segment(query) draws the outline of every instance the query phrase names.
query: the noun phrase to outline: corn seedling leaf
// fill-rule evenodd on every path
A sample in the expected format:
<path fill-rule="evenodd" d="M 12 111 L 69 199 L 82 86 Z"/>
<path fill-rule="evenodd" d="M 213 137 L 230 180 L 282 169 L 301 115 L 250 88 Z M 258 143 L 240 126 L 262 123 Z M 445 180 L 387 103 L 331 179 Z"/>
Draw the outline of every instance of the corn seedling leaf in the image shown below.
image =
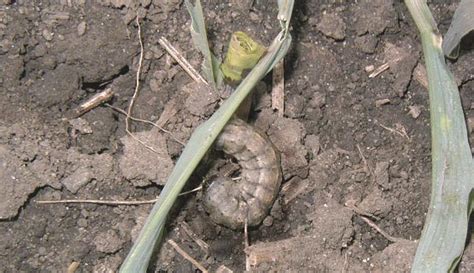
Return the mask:
<path fill-rule="evenodd" d="M 457 58 L 459 54 L 459 45 L 463 37 L 474 31 L 474 0 L 462 0 L 459 5 L 454 14 L 452 22 L 444 38 L 443 44 L 442 46 L 444 54 L 450 58 Z"/>
<path fill-rule="evenodd" d="M 194 7 L 189 0 L 185 0 L 185 4 L 190 15 L 192 20 L 190 30 L 193 42 L 195 46 L 202 54 L 204 58 L 202 65 L 202 70 L 206 79 L 208 83 L 215 87 L 219 87 L 222 83 L 223 76 L 220 70 L 220 62 L 218 58 L 211 52 L 208 41 L 204 17 L 202 7 L 200 0 L 196 0 Z"/>
<path fill-rule="evenodd" d="M 457 86 L 450 72 L 447 68 L 441 46 L 441 39 L 434 20 L 425 0 L 405 0 L 406 4 L 421 34 L 424 55 L 428 74 L 430 105 L 432 145 L 432 187 L 430 204 L 425 224 L 412 267 L 412 272 L 451 272 L 456 266 L 463 252 L 467 234 L 469 216 L 471 211 L 470 197 L 474 184 L 474 161 L 471 154 L 468 141 L 466 124 Z"/>

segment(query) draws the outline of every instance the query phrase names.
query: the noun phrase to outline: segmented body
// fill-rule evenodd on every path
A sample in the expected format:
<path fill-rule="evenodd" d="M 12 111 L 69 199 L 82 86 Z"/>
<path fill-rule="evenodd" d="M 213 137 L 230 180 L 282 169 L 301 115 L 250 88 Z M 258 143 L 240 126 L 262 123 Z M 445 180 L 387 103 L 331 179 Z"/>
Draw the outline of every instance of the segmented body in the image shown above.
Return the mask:
<path fill-rule="evenodd" d="M 204 201 L 204 205 L 211 218 L 218 223 L 234 229 L 239 229 L 243 227 L 246 219 L 249 226 L 254 226 L 260 224 L 262 220 L 266 217 L 279 191 L 281 180 L 280 158 L 278 153 L 268 138 L 253 127 L 240 119 L 235 118 L 229 122 L 216 141 L 216 149 L 222 150 L 227 154 L 232 156 L 238 161 L 241 168 L 241 179 L 234 181 L 229 178 L 220 178 L 212 182 L 209 186 L 205 194 Z"/>

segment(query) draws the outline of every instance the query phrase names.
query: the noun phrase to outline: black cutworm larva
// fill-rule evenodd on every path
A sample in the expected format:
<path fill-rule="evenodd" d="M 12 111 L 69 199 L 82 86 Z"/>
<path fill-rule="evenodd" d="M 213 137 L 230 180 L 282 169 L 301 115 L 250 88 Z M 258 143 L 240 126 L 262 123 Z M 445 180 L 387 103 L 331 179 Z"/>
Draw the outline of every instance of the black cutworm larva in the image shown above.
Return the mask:
<path fill-rule="evenodd" d="M 229 178 L 218 178 L 209 185 L 204 196 L 204 207 L 211 217 L 216 223 L 224 225 L 233 229 L 239 229 L 243 227 L 246 219 L 249 226 L 259 225 L 268 213 L 279 191 L 282 176 L 281 174 L 279 154 L 268 138 L 253 127 L 240 119 L 234 118 L 226 126 L 216 141 L 216 149 L 220 150 L 236 159 L 241 167 L 241 179 L 236 181 Z"/>

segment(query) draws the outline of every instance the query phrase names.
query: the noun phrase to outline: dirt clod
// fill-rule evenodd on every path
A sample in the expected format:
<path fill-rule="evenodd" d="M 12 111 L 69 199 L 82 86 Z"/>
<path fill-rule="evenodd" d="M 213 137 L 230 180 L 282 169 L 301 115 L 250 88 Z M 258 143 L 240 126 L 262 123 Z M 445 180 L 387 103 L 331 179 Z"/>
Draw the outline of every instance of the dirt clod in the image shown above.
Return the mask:
<path fill-rule="evenodd" d="M 167 152 L 166 139 L 160 131 L 156 128 L 149 131 L 134 133 L 136 138 L 150 146 L 154 151 L 148 149 L 134 138 L 128 135 L 122 138 L 121 140 L 124 146 L 124 152 L 120 159 L 120 169 L 124 177 L 132 182 L 134 186 L 141 187 L 149 185 L 153 182 L 159 185 L 163 185 L 164 184 L 174 165 L 170 157 Z"/>
<path fill-rule="evenodd" d="M 345 36 L 345 32 L 346 26 L 343 19 L 337 14 L 329 13 L 324 13 L 322 16 L 321 20 L 317 25 L 318 30 L 320 31 L 325 35 L 336 40 L 344 40 Z"/>
<path fill-rule="evenodd" d="M 99 233 L 94 239 L 94 243 L 96 247 L 97 251 L 105 253 L 114 253 L 121 249 L 122 245 L 123 245 L 124 241 L 118 234 L 115 230 L 111 229 L 110 230 L 103 232 Z"/>

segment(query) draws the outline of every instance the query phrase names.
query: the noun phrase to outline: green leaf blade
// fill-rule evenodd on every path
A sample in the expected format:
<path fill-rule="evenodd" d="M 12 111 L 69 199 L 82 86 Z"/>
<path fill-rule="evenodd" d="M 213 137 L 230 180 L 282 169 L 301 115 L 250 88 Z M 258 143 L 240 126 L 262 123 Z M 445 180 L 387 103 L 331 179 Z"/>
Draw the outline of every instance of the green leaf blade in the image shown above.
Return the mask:
<path fill-rule="evenodd" d="M 193 6 L 189 0 L 185 0 L 185 4 L 190 15 L 192 20 L 191 26 L 190 30 L 191 30 L 192 39 L 195 47 L 202 53 L 204 59 L 202 63 L 202 70 L 205 77 L 209 84 L 215 87 L 219 87 L 218 83 L 222 82 L 222 76 L 219 68 L 220 62 L 217 57 L 213 55 L 210 49 L 208 41 L 204 17 L 202 7 L 200 0 L 196 0 L 195 6 Z"/>
<path fill-rule="evenodd" d="M 466 238 L 470 211 L 470 198 L 471 192 L 474 187 L 474 162 L 471 154 L 467 136 L 467 130 L 458 89 L 453 77 L 447 68 L 441 48 L 441 40 L 433 18 L 424 0 L 406 0 L 406 4 L 421 34 L 422 41 L 428 76 L 429 86 L 432 144 L 432 190 L 429 210 L 412 268 L 412 272 L 451 272 L 457 264 L 463 252 Z"/>
<path fill-rule="evenodd" d="M 454 14 L 452 22 L 447 32 L 443 41 L 443 51 L 446 56 L 450 58 L 457 58 L 459 54 L 459 45 L 463 37 L 474 30 L 474 1 L 470 0 L 462 0 L 459 5 Z"/>

